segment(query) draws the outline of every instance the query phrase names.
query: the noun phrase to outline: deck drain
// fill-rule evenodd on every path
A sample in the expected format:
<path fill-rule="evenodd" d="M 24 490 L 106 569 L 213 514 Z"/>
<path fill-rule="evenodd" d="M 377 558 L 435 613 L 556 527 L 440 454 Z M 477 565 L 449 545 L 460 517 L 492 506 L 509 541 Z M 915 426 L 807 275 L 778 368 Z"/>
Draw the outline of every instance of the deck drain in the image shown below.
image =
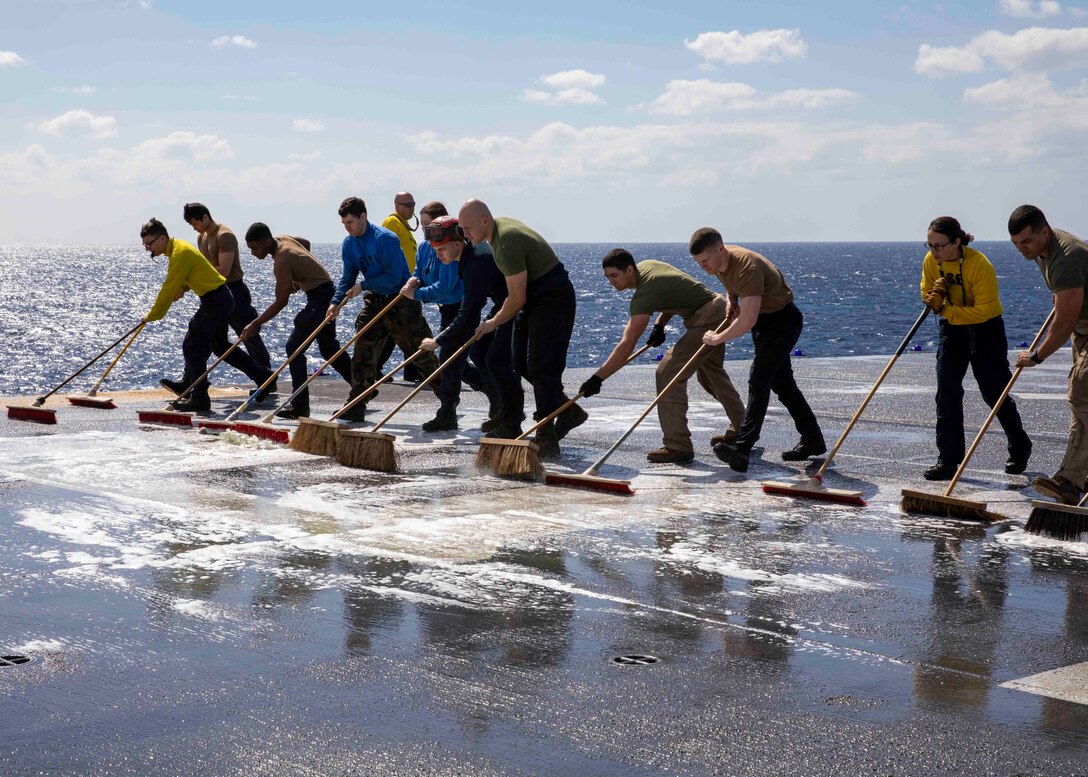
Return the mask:
<path fill-rule="evenodd" d="M 5 667 L 23 665 L 33 661 L 32 657 L 17 655 L 5 655 L 0 657 L 0 668 Z"/>
<path fill-rule="evenodd" d="M 612 659 L 612 663 L 624 666 L 646 666 L 658 663 L 660 659 L 656 657 L 648 655 L 631 654 L 617 656 Z"/>

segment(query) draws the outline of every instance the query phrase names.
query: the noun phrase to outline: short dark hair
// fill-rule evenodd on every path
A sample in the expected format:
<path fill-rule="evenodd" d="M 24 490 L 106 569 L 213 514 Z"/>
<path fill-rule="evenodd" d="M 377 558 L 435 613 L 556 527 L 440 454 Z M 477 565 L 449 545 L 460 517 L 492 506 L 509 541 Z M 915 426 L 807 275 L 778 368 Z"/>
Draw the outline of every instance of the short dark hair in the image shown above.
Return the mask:
<path fill-rule="evenodd" d="M 247 243 L 262 240 L 269 240 L 273 238 L 270 228 L 265 224 L 261 222 L 254 222 L 247 230 L 245 234 L 245 240 Z"/>
<path fill-rule="evenodd" d="M 423 206 L 420 211 L 420 215 L 426 215 L 433 219 L 443 216 L 449 215 L 447 210 L 444 204 L 438 201 L 432 201 Z"/>
<path fill-rule="evenodd" d="M 140 237 L 142 238 L 153 235 L 158 236 L 164 236 L 169 237 L 168 232 L 164 224 L 156 218 L 152 218 L 140 228 Z"/>
<path fill-rule="evenodd" d="M 724 245 L 724 241 L 719 231 L 710 227 L 703 227 L 694 232 L 689 241 L 689 252 L 692 256 L 696 256 L 718 246 Z"/>
<path fill-rule="evenodd" d="M 349 214 L 357 218 L 367 213 L 367 209 L 364 201 L 357 197 L 349 197 L 344 199 L 339 207 L 338 213 L 342 219 Z"/>
<path fill-rule="evenodd" d="M 635 267 L 635 262 L 631 253 L 623 248 L 615 248 L 608 252 L 602 260 L 602 268 L 608 269 L 609 268 L 625 271 L 628 267 Z"/>
<path fill-rule="evenodd" d="M 968 245 L 974 240 L 974 236 L 964 231 L 957 219 L 949 216 L 943 216 L 935 219 L 930 223 L 928 229 L 946 237 L 951 241 L 959 240 L 962 246 Z"/>
<path fill-rule="evenodd" d="M 1040 231 L 1044 227 L 1050 227 L 1042 210 L 1033 205 L 1023 205 L 1016 208 L 1009 217 L 1008 230 L 1010 235 L 1015 235 L 1030 227 L 1033 233 Z"/>
<path fill-rule="evenodd" d="M 186 222 L 190 222 L 194 220 L 200 220 L 206 216 L 210 217 L 210 210 L 204 205 L 197 202 L 184 204 L 183 211 L 183 218 Z"/>

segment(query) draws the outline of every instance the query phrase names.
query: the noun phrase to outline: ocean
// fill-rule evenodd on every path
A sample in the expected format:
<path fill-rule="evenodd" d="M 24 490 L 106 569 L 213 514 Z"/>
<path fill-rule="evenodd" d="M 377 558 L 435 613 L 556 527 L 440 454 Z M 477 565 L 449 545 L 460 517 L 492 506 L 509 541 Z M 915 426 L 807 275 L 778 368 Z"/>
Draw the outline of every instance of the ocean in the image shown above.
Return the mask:
<path fill-rule="evenodd" d="M 7 356 L 0 364 L 0 396 L 38 395 L 56 384 L 133 325 L 149 309 L 166 271 L 166 258 L 151 258 L 137 245 L 0 245 L 0 332 Z M 804 357 L 837 357 L 892 353 L 921 310 L 919 283 L 924 248 L 918 243 L 745 243 L 766 256 L 783 271 L 805 316 L 805 329 L 798 346 Z M 602 362 L 620 336 L 631 292 L 615 292 L 603 277 L 599 261 L 614 244 L 560 243 L 554 246 L 570 273 L 578 295 L 577 323 L 568 358 L 568 367 L 589 367 Z M 181 341 L 197 300 L 191 293 L 174 305 L 165 320 L 149 325 L 108 379 L 105 387 L 117 390 L 157 387 L 160 377 L 182 377 Z M 1036 266 L 1022 258 L 1008 242 L 980 242 L 972 245 L 987 255 L 997 270 L 1010 348 L 1031 340 L 1049 310 L 1049 298 Z M 719 281 L 704 274 L 680 243 L 626 244 L 637 260 L 654 258 L 669 262 L 720 291 Z M 271 261 L 259 261 L 246 253 L 242 261 L 258 312 L 272 301 Z M 293 315 L 303 301 L 297 294 L 289 307 L 261 331 L 273 355 L 282 353 Z M 340 270 L 339 244 L 317 244 L 313 251 L 336 281 Z M 936 322 L 929 319 L 913 341 L 924 350 L 935 349 Z M 103 361 L 68 386 L 73 391 L 88 389 L 108 362 Z M 727 359 L 751 358 L 750 337 L 727 346 Z M 246 384 L 246 378 L 225 365 L 212 381 L 221 384 Z M 340 316 L 337 329 L 342 339 L 350 333 L 357 301 Z M 437 309 L 426 305 L 432 326 L 437 326 Z"/>

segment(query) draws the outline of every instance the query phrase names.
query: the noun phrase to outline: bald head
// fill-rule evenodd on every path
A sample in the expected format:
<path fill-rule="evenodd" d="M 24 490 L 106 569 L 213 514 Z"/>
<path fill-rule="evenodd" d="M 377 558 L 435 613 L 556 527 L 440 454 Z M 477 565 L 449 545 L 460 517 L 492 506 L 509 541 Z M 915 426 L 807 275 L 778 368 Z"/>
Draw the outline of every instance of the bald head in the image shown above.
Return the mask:
<path fill-rule="evenodd" d="M 412 217 L 414 213 L 416 204 L 414 198 L 410 192 L 399 192 L 395 195 L 394 202 L 395 211 L 400 217 L 406 221 Z"/>
<path fill-rule="evenodd" d="M 480 199 L 470 199 L 461 206 L 458 219 L 459 223 L 465 234 L 473 244 L 478 244 L 489 241 L 492 237 L 494 226 L 494 220 L 489 207 Z"/>

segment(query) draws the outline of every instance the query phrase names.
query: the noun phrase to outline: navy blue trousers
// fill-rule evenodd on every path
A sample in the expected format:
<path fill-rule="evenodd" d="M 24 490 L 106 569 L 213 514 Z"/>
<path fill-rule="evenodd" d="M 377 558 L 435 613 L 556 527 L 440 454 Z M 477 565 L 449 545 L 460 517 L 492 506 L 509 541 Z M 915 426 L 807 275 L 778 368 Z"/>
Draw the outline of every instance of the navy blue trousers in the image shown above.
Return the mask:
<path fill-rule="evenodd" d="M 240 280 L 235 282 L 227 284 L 234 299 L 234 307 L 230 320 L 230 326 L 236 334 L 240 334 L 243 329 L 259 315 L 252 303 L 251 293 L 244 281 Z M 266 368 L 271 368 L 271 360 L 270 355 L 259 334 L 246 340 L 242 347 L 251 355 L 258 364 Z"/>
<path fill-rule="evenodd" d="M 526 302 L 514 319 L 512 338 L 513 365 L 516 372 L 532 384 L 536 408 L 535 419 L 544 418 L 564 402 L 562 377 L 566 366 L 566 359 L 575 320 L 576 304 L 575 292 L 564 266 L 560 263 L 545 275 L 529 283 L 526 292 Z"/>
<path fill-rule="evenodd" d="M 185 364 L 183 383 L 189 385 L 207 370 L 209 356 L 214 352 L 218 356 L 223 355 L 231 345 L 228 334 L 228 328 L 234 306 L 233 295 L 225 284 L 200 296 L 200 306 L 190 321 L 182 347 Z M 271 374 L 271 370 L 258 364 L 249 354 L 236 348 L 225 360 L 228 364 L 242 372 L 258 385 Z M 205 380 L 190 393 L 195 398 L 206 397 L 209 383 Z"/>
<path fill-rule="evenodd" d="M 294 317 L 294 328 L 286 343 L 285 352 L 288 357 L 309 337 L 325 318 L 335 287 L 333 283 L 329 282 L 306 292 L 306 304 Z M 315 339 L 322 357 L 327 360 L 340 349 L 341 345 L 336 337 L 336 319 L 323 327 Z M 306 356 L 304 352 L 290 362 L 289 367 L 292 383 L 292 391 L 297 390 L 306 380 L 308 376 Z M 350 386 L 352 377 L 350 356 L 345 352 L 338 357 L 331 365 Z M 309 393 L 307 388 L 294 399 L 295 406 L 308 405 Z"/>

